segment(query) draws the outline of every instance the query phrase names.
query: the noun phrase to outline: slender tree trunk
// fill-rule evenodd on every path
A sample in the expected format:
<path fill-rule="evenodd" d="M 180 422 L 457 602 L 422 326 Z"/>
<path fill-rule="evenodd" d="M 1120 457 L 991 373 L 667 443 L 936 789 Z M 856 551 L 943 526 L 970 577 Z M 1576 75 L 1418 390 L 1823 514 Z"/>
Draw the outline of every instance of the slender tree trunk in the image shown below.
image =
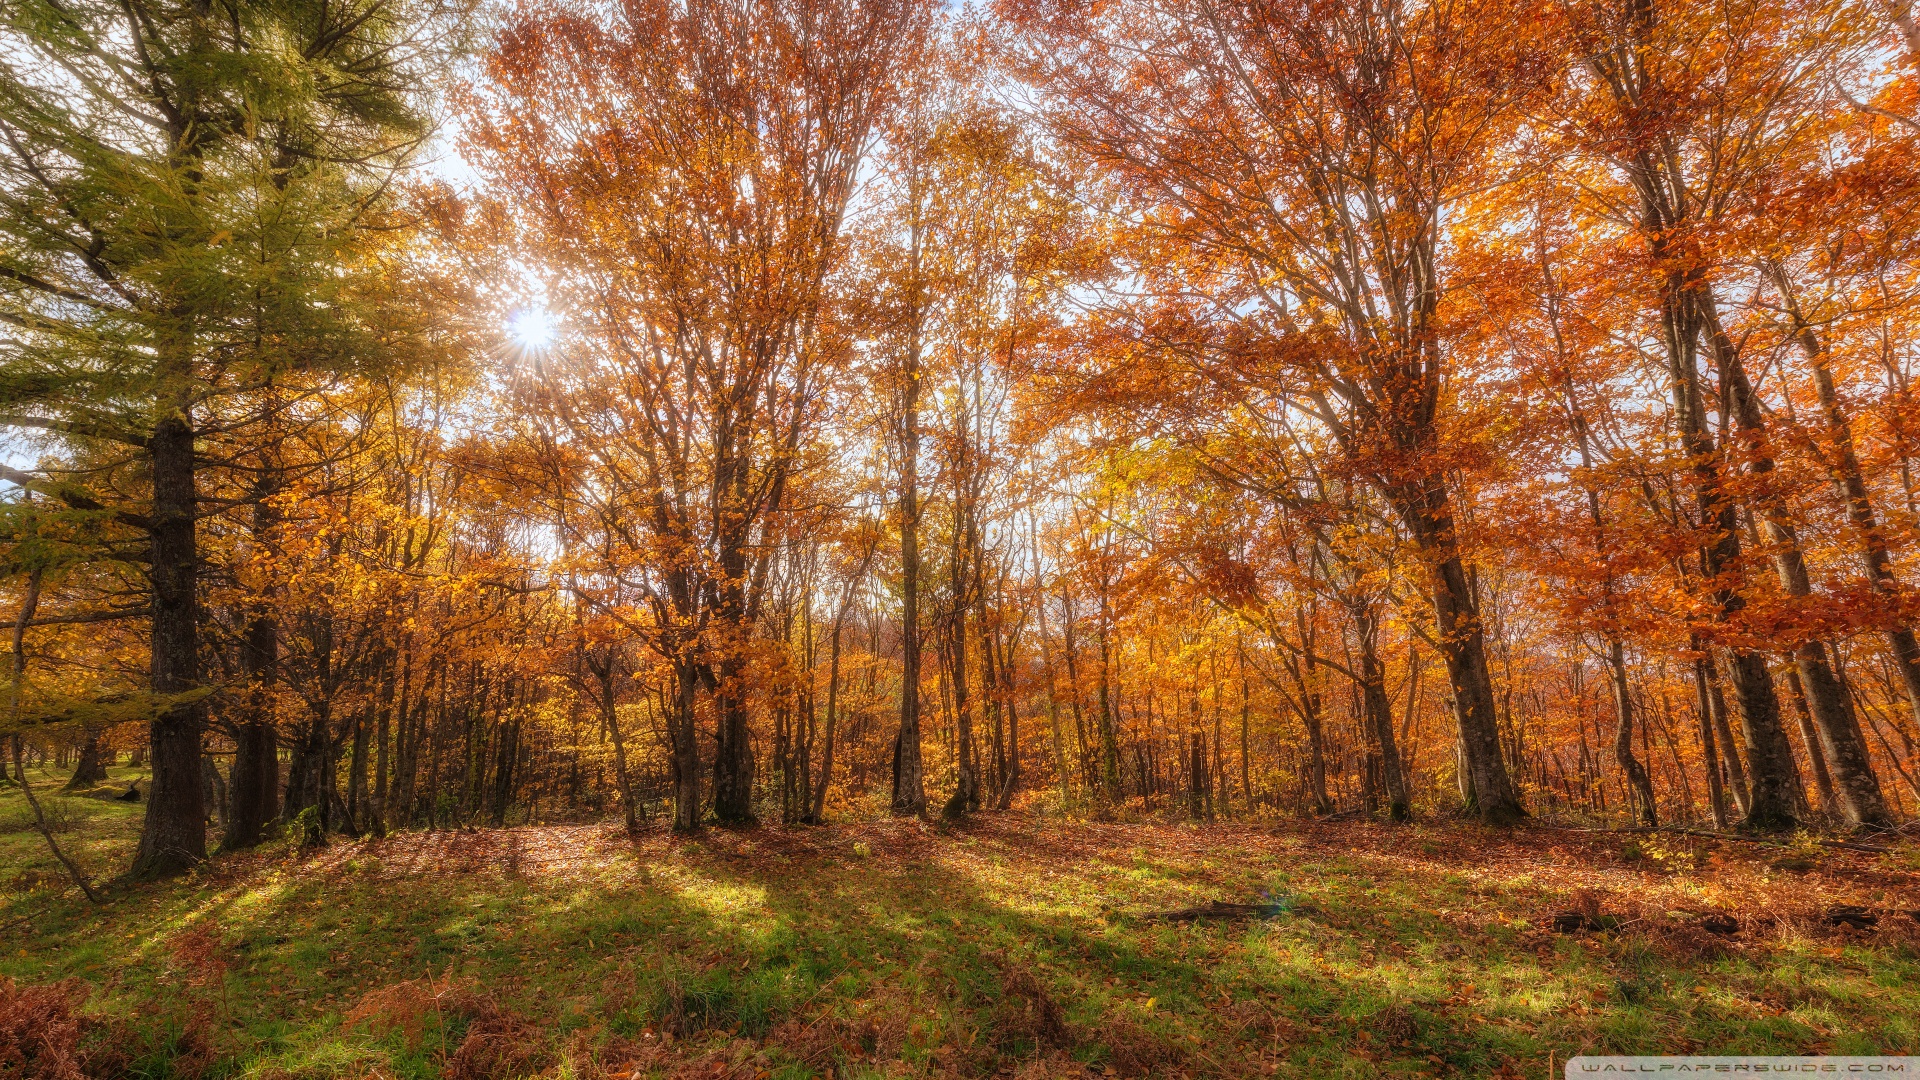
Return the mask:
<path fill-rule="evenodd" d="M 354 835 L 362 835 L 366 830 L 367 810 L 369 753 L 372 733 L 370 719 L 363 711 L 355 710 L 352 729 L 352 747 L 349 759 L 348 791 L 346 800 L 347 814 L 346 831 Z"/>
<path fill-rule="evenodd" d="M 918 605 L 920 569 L 918 538 L 920 511 L 918 495 L 918 400 L 920 380 L 917 337 L 909 352 L 909 368 L 905 380 L 900 428 L 901 475 L 900 520 L 902 571 L 902 669 L 898 727 L 894 742 L 891 807 L 896 816 L 921 816 L 926 810 L 920 727 L 920 684 L 921 648 Z"/>
<path fill-rule="evenodd" d="M 1702 661 L 1707 706 L 1720 753 L 1715 765 L 1725 770 L 1726 784 L 1738 812 L 1744 817 L 1749 810 L 1751 796 L 1743 763 L 1742 742 L 1736 739 L 1729 717 L 1730 712 L 1720 685 L 1718 664 L 1709 656 Z"/>
<path fill-rule="evenodd" d="M 88 877 L 75 861 L 60 847 L 25 774 L 22 756 L 22 740 L 16 735 L 10 739 L 12 762 L 23 794 L 29 805 L 35 827 L 41 834 L 51 853 L 67 872 L 70 878 L 82 891 L 88 901 L 95 904 L 105 903 L 105 897 L 96 890 Z M 20 655 L 16 650 L 15 678 L 17 687 L 21 668 Z M 17 693 L 14 711 L 18 712 Z"/>
<path fill-rule="evenodd" d="M 1806 701 L 1825 751 L 1840 809 L 1851 824 L 1882 828 L 1891 821 L 1863 734 L 1849 698 L 1835 676 L 1824 642 L 1814 638 L 1797 643 L 1793 653 Z M 1717 314 L 1711 314 L 1709 325 L 1738 426 L 1746 442 L 1751 471 L 1766 485 L 1775 470 L 1766 443 L 1765 422 L 1738 353 L 1718 325 Z M 1781 587 L 1793 598 L 1811 597 L 1811 584 L 1795 529 L 1776 494 L 1764 488 L 1758 500 Z"/>
<path fill-rule="evenodd" d="M 1410 799 L 1395 738 L 1391 703 L 1385 687 L 1385 670 L 1377 651 L 1378 628 L 1375 614 L 1367 600 L 1357 600 L 1350 607 L 1360 648 L 1360 686 L 1364 719 L 1371 730 L 1379 755 L 1381 780 L 1387 794 L 1390 820 L 1403 822 L 1411 819 Z"/>
<path fill-rule="evenodd" d="M 812 824 L 824 822 L 824 806 L 833 769 L 839 700 L 842 621 L 851 593 L 849 588 L 849 599 L 843 602 L 831 628 L 829 642 L 829 681 L 819 769 L 805 821 Z"/>
<path fill-rule="evenodd" d="M 630 836 L 639 833 L 640 819 L 636 794 L 632 785 L 628 764 L 624 734 L 621 728 L 617 709 L 616 682 L 619 671 L 617 655 L 610 646 L 604 664 L 597 664 L 588 660 L 589 669 L 596 678 L 598 692 L 595 699 L 614 748 L 616 779 L 623 805 L 625 828 Z"/>
<path fill-rule="evenodd" d="M 1101 773 L 1103 794 L 1110 800 L 1117 800 L 1121 794 L 1117 724 L 1111 698 L 1111 653 L 1109 635 L 1110 607 L 1103 579 L 1097 635 L 1100 664 L 1098 695 L 1099 713 L 1097 718 L 1101 753 Z"/>
<path fill-rule="evenodd" d="M 1244 642 L 1236 631 L 1236 650 L 1239 675 L 1240 704 L 1239 747 L 1243 798 L 1249 814 L 1253 812 L 1254 802 L 1250 773 L 1250 683 L 1247 675 Z"/>
<path fill-rule="evenodd" d="M 1043 673 L 1046 682 L 1047 706 L 1056 775 L 1056 782 L 1063 812 L 1069 799 L 1068 765 L 1059 707 L 1058 678 L 1053 658 L 1047 614 L 1048 599 L 1042 576 L 1036 525 L 1030 515 L 1029 520 L 1030 541 L 1029 548 L 1034 571 L 1033 581 L 1037 595 L 1035 599 Z"/>
<path fill-rule="evenodd" d="M 1617 717 L 1614 752 L 1639 807 L 1641 822 L 1650 827 L 1658 825 L 1657 805 L 1650 777 L 1644 765 L 1634 755 L 1632 749 L 1633 709 L 1622 641 L 1610 639 L 1608 643 L 1608 664 Z"/>
<path fill-rule="evenodd" d="M 956 539 L 952 554 L 953 572 L 953 608 L 948 636 L 949 679 L 953 697 L 955 729 L 956 784 L 954 792 L 942 809 L 942 816 L 952 820 L 978 808 L 980 801 L 973 731 L 967 644 L 966 640 L 969 591 L 966 586 L 967 562 L 962 540 Z M 957 534 L 965 531 L 956 525 Z"/>
<path fill-rule="evenodd" d="M 519 755 L 520 709 L 510 707 L 497 733 L 492 791 L 489 801 L 489 820 L 496 829 L 505 825 L 515 785 L 517 760 Z"/>
<path fill-rule="evenodd" d="M 392 653 L 388 651 L 381 656 L 381 687 L 377 710 L 372 792 L 367 824 L 368 829 L 375 837 L 384 837 L 387 832 L 391 730 L 395 690 L 395 673 Z"/>
<path fill-rule="evenodd" d="M 991 666 L 994 674 L 990 683 L 995 689 L 993 696 L 997 731 L 1000 717 L 1004 713 L 1007 731 L 1004 771 L 994 806 L 1001 811 L 1009 809 L 1021 781 L 1019 718 L 1018 703 L 1014 695 L 1015 679 L 1013 670 L 1015 642 L 1010 635 L 1004 656 L 997 653 L 997 635 L 986 621 L 982 620 L 986 632 L 983 646 L 990 658 L 999 655 L 999 661 Z"/>
<path fill-rule="evenodd" d="M 1081 697 L 1077 658 L 1077 642 L 1074 629 L 1076 618 L 1070 595 L 1063 589 L 1061 595 L 1063 606 L 1063 645 L 1068 677 L 1069 703 L 1074 724 L 1076 758 L 1084 787 L 1093 788 L 1097 782 L 1090 758 L 1089 743 Z"/>
<path fill-rule="evenodd" d="M 1798 668 L 1790 664 L 1786 670 L 1786 679 L 1794 708 L 1794 713 L 1814 777 L 1822 811 L 1831 816 L 1836 814 L 1839 804 L 1834 785 L 1812 714 L 1807 703 L 1803 682 Z"/>
<path fill-rule="evenodd" d="M 1851 432 L 1851 421 L 1838 398 L 1823 342 L 1805 320 L 1790 283 L 1778 264 L 1770 266 L 1796 328 L 1796 338 L 1809 364 L 1831 445 L 1826 458 L 1832 480 L 1847 509 L 1849 522 L 1855 533 L 1865 574 L 1874 591 L 1884 597 L 1897 597 L 1902 590 L 1893 570 L 1889 544 L 1870 496 Z M 1887 630 L 1890 649 L 1916 723 L 1920 725 L 1920 644 L 1911 625 L 1900 621 Z"/>

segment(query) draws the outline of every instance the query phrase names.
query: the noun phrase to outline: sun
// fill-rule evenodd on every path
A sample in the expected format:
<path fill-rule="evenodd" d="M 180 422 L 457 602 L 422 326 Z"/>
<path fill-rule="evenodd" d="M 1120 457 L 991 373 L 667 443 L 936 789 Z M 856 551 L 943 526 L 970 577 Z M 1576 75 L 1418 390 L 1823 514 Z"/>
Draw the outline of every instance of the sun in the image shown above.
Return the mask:
<path fill-rule="evenodd" d="M 540 307 L 528 307 L 515 312 L 509 317 L 507 327 L 509 336 L 520 349 L 531 352 L 545 351 L 551 347 L 556 336 L 557 324 L 552 314 Z"/>

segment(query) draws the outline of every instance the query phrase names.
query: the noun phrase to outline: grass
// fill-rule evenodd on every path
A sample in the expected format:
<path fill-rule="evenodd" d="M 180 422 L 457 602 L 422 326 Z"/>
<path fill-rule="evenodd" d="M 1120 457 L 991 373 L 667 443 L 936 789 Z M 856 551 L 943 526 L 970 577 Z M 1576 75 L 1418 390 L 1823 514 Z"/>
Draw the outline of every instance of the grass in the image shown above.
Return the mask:
<path fill-rule="evenodd" d="M 139 1076 L 690 1076 L 1118 1075 L 1336 1077 L 1468 1075 L 1541 1077 L 1572 1053 L 1920 1053 L 1920 942 L 1903 919 L 1871 932 L 1827 928 L 1816 915 L 1832 902 L 1920 910 L 1920 860 L 1909 850 L 1893 855 L 1533 829 L 1503 835 L 1460 824 L 1091 824 L 994 814 L 955 830 L 907 821 L 628 839 L 606 825 L 402 835 L 303 853 L 285 844 L 216 860 L 186 880 L 122 888 L 96 909 L 46 875 L 53 867 L 14 787 L 0 795 L 0 924 L 10 926 L 0 972 L 26 985 L 80 979 L 106 1066 Z M 65 840 L 96 870 L 123 865 L 138 823 L 139 806 L 54 795 L 52 777 L 36 787 L 67 816 Z M 1142 913 L 1266 895 L 1289 909 L 1271 920 L 1173 924 Z M 1616 933 L 1557 935 L 1545 924 L 1586 898 L 1630 920 Z M 1727 944 L 1686 924 L 1709 910 L 1740 916 L 1743 930 Z"/>

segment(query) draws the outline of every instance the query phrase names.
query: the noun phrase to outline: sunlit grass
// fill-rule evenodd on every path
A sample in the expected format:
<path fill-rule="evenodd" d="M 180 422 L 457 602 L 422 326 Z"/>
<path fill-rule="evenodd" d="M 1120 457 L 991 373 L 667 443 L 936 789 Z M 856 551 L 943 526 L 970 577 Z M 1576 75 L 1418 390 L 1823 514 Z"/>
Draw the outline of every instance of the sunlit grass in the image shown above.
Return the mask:
<path fill-rule="evenodd" d="M 1912 897 L 1912 876 L 1899 862 L 1830 864 L 1808 878 L 1781 878 L 1736 851 L 1699 870 L 1624 865 L 1605 840 L 1528 860 L 1526 843 L 1561 843 L 1553 833 L 1512 845 L 1466 826 L 1367 827 L 1084 825 L 1014 817 L 951 831 L 910 823 L 714 834 L 688 844 L 655 833 L 634 846 L 607 827 L 402 836 L 303 854 L 285 844 L 218 860 L 190 879 L 124 890 L 102 910 L 44 882 L 5 897 L 0 919 L 24 919 L 26 935 L 0 959 L 0 974 L 39 984 L 76 976 L 94 988 L 89 1011 L 116 1024 L 148 1075 L 164 1075 L 171 1039 L 190 1028 L 212 1043 L 224 1073 L 439 1076 L 467 1031 L 465 1014 L 439 1015 L 412 1038 L 344 1019 L 368 992 L 412 979 L 469 988 L 535 1025 L 552 1069 L 580 1077 L 628 1059 L 663 1072 L 674 1062 L 739 1058 L 771 1076 L 933 1074 L 986 1075 L 1037 1061 L 1045 1076 L 1104 1066 L 1122 1074 L 1332 1076 L 1487 1074 L 1503 1066 L 1529 1076 L 1575 1052 L 1912 1052 L 1920 1043 L 1920 967 L 1911 948 L 1790 928 L 1754 933 L 1728 957 L 1678 960 L 1645 934 L 1558 937 L 1542 927 L 1575 887 L 1605 888 L 1612 903 L 1745 910 L 1804 894 L 1856 899 Z M 1267 922 L 1170 924 L 1141 917 L 1145 911 L 1264 896 L 1285 897 L 1290 913 Z M 74 811 L 97 871 L 124 859 L 137 806 Z M 1020 1024 L 1013 972 L 1026 972 L 1063 1011 L 1070 1038 L 1051 1045 Z M 48 866 L 36 834 L 0 833 L 0 880 L 26 879 Z M 215 933 L 224 970 L 210 978 L 179 953 L 186 933 Z M 844 1033 L 843 1045 L 808 1042 L 822 1029 Z M 13 791 L 0 796 L 0 822 L 18 805 Z"/>

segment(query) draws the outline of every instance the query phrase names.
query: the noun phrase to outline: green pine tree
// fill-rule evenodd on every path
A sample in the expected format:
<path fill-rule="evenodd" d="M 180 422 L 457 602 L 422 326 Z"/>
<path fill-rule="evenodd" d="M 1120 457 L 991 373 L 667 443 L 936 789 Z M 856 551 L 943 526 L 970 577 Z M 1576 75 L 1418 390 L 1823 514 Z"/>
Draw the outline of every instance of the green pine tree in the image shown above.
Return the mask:
<path fill-rule="evenodd" d="M 225 446 L 244 436 L 245 403 L 289 373 L 339 372 L 378 362 L 377 295 L 364 280 L 379 264 L 364 253 L 389 223 L 392 189 L 430 134 L 423 110 L 435 79 L 462 44 L 467 10 L 453 0 L 0 0 L 0 318 L 11 331 L 0 345 L 0 423 L 50 452 L 33 471 L 0 464 L 1 477 L 75 513 L 103 516 L 144 536 L 150 619 L 153 783 L 133 871 L 139 877 L 177 872 L 205 857 L 197 587 L 196 521 L 205 498 L 199 478 L 212 416 Z"/>

